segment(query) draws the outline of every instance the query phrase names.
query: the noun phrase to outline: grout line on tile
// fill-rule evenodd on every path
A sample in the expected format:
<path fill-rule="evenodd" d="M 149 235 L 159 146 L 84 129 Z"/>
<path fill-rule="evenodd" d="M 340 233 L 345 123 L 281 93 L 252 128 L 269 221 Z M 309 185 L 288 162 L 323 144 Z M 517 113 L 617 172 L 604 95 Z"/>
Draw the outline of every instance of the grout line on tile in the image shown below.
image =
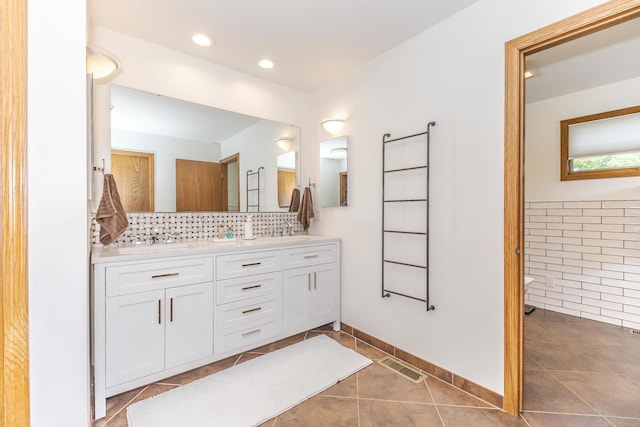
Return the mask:
<path fill-rule="evenodd" d="M 492 408 L 499 409 L 497 410 L 503 411 L 503 409 L 477 396 L 472 394 L 465 390 L 460 388 L 437 377 L 433 375 L 426 372 L 425 373 L 426 375 L 447 385 L 455 388 L 455 389 L 460 391 L 473 398 L 483 402 L 487 404 Z M 447 405 L 450 406 L 459 406 L 457 405 Z M 469 406 L 472 407 L 476 407 L 474 406 Z M 443 406 L 445 406 L 444 403 Z"/>
<path fill-rule="evenodd" d="M 522 419 L 525 423 L 527 426 L 531 427 L 531 425 L 528 421 L 524 416 L 524 412 L 520 412 L 522 413 L 518 414 L 518 418 Z"/>
<path fill-rule="evenodd" d="M 234 362 L 232 366 L 236 366 L 236 365 L 240 360 L 245 353 L 240 353 Z"/>
<path fill-rule="evenodd" d="M 138 393 L 110 417 L 103 425 L 104 426 L 108 425 L 108 423 L 124 409 L 125 409 L 138 397 L 145 391 L 148 389 L 149 385 L 147 385 Z"/>
<path fill-rule="evenodd" d="M 603 417 L 603 414 L 576 392 L 566 384 L 550 371 L 546 371 L 563 386 L 567 389 L 586 404 L 588 406 L 598 414 Z"/>
<path fill-rule="evenodd" d="M 162 382 L 156 382 L 152 384 L 161 385 L 170 386 L 179 387 L 183 385 L 183 384 L 174 383 Z"/>
<path fill-rule="evenodd" d="M 436 404 L 431 402 L 422 402 L 418 401 L 400 400 L 391 399 L 369 398 L 365 398 L 359 397 L 359 400 L 377 402 L 405 403 L 414 404 L 429 406 L 436 406 Z M 491 409 L 493 408 L 489 408 L 487 409 Z"/>
<path fill-rule="evenodd" d="M 426 379 L 422 381 L 428 392 L 431 399 L 433 403 L 438 416 L 442 424 L 442 426 L 446 426 L 445 425 L 444 419 L 443 419 L 438 406 L 431 391 Z"/>

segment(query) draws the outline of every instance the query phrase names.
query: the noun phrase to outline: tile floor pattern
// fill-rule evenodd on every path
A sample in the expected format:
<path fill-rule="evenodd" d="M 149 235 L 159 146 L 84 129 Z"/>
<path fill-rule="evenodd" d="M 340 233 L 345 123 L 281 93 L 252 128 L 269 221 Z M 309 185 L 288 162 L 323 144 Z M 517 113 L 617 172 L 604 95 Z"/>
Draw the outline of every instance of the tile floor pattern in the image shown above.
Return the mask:
<path fill-rule="evenodd" d="M 628 329 L 537 308 L 534 312 L 525 317 L 525 362 L 524 417 L 531 426 L 595 426 L 640 427 L 640 335 L 631 334 Z"/>
<path fill-rule="evenodd" d="M 597 426 L 640 427 L 640 337 L 623 334 L 620 328 L 537 309 L 526 321 L 525 366 L 525 412 L 519 417 L 512 417 L 493 406 L 432 376 L 417 384 L 375 363 L 271 420 L 264 423 L 259 427 L 331 427 L 335 426 L 362 427 L 368 426 L 389 427 L 433 426 L 454 427 L 517 426 L 534 427 Z M 325 327 L 295 336 L 110 398 L 107 402 L 107 416 L 95 422 L 94 427 L 127 427 L 126 407 L 131 404 L 307 338 L 323 333 L 375 361 L 387 354 L 343 332 L 334 332 Z M 566 342 L 576 342 L 569 348 Z"/>

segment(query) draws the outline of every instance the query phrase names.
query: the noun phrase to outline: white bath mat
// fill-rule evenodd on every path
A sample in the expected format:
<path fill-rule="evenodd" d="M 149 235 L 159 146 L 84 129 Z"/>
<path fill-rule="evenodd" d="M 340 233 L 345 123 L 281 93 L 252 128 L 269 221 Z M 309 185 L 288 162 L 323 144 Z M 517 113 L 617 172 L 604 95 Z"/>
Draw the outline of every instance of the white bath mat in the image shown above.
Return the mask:
<path fill-rule="evenodd" d="M 245 427 L 258 425 L 285 411 L 372 363 L 370 360 L 351 350 L 323 334 L 237 365 L 233 367 L 129 406 L 127 412 L 129 427 Z"/>

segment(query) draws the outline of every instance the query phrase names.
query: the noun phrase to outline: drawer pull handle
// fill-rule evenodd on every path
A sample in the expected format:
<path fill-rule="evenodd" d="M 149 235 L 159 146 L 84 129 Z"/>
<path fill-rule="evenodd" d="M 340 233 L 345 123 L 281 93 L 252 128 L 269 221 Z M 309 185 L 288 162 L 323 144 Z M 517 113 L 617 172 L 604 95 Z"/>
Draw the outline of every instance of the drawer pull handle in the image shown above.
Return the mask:
<path fill-rule="evenodd" d="M 315 254 L 313 255 L 305 255 L 304 258 L 307 259 L 318 258 L 319 256 L 319 254 Z"/>
<path fill-rule="evenodd" d="M 158 303 L 158 324 L 161 324 L 161 301 L 159 298 Z"/>
<path fill-rule="evenodd" d="M 179 274 L 179 272 L 175 272 L 173 273 L 169 273 L 153 275 L 151 276 L 152 278 L 153 279 L 167 277 L 178 276 Z"/>
<path fill-rule="evenodd" d="M 308 290 L 311 291 L 311 275 L 312 274 L 308 273 Z"/>
<path fill-rule="evenodd" d="M 247 267 L 261 265 L 261 262 L 256 262 L 252 263 L 242 264 L 242 267 Z"/>
<path fill-rule="evenodd" d="M 242 311 L 242 314 L 247 314 L 253 312 L 259 311 L 263 308 L 260 307 L 256 307 L 258 308 L 249 309 L 249 310 Z"/>
<path fill-rule="evenodd" d="M 173 297 L 171 297 L 170 300 L 170 322 L 173 322 Z"/>
<path fill-rule="evenodd" d="M 258 288 L 259 288 L 263 285 L 259 284 L 257 285 L 250 286 L 246 287 L 244 287 L 240 290 L 244 291 Z"/>
<path fill-rule="evenodd" d="M 317 272 L 314 272 L 314 289 L 317 289 Z"/>
<path fill-rule="evenodd" d="M 251 335 L 261 332 L 261 329 L 257 329 L 255 330 L 241 334 L 241 337 L 245 337 Z"/>

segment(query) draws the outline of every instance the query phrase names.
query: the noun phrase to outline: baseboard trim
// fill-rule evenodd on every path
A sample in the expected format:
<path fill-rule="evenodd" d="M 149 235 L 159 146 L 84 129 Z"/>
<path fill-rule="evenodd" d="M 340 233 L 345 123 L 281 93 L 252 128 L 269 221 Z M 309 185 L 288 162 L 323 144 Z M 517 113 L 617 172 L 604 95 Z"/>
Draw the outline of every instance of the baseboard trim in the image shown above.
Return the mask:
<path fill-rule="evenodd" d="M 468 393 L 493 405 L 501 409 L 503 408 L 503 396 L 458 375 L 414 355 L 353 327 L 345 323 L 341 323 L 341 330 L 385 352 L 418 368 L 426 373 L 438 378 Z"/>

